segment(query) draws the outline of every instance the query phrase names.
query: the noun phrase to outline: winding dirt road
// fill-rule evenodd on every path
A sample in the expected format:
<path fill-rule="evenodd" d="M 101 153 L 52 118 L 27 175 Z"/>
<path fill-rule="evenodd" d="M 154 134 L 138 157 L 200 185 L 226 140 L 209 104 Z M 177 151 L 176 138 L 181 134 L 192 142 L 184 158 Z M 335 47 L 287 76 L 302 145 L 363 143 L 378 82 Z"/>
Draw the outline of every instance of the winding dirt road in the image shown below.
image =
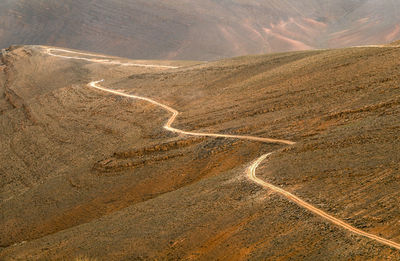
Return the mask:
<path fill-rule="evenodd" d="M 317 208 L 294 195 L 289 192 L 282 189 L 278 187 L 264 181 L 256 177 L 256 169 L 264 160 L 273 153 L 269 153 L 264 155 L 259 158 L 248 168 L 247 172 L 248 176 L 251 180 L 264 187 L 272 190 L 284 196 L 288 199 L 300 206 L 321 217 L 329 221 L 334 224 L 354 233 L 368 238 L 397 249 L 400 250 L 400 244 L 384 238 L 371 234 L 356 228 L 345 222 L 339 219 L 334 217 L 327 213 Z"/>
<path fill-rule="evenodd" d="M 246 172 L 248 178 L 259 185 L 280 194 L 297 205 L 308 210 L 313 213 L 334 224 L 353 233 L 370 239 L 391 247 L 400 250 L 400 244 L 395 242 L 369 233 L 356 228 L 345 222 L 315 207 L 289 192 L 272 184 L 266 182 L 260 179 L 256 175 L 256 171 L 259 165 L 270 156 L 273 152 L 272 153 L 264 154 L 252 163 Z M 178 111 L 166 105 L 149 98 L 136 95 L 127 94 L 122 92 L 102 87 L 98 84 L 104 80 L 90 82 L 87 86 L 105 92 L 121 96 L 145 101 L 160 107 L 173 114 L 164 125 L 164 129 L 175 133 L 187 135 L 209 137 L 217 137 L 239 139 L 249 140 L 270 143 L 277 143 L 289 145 L 294 145 L 295 142 L 286 140 L 265 138 L 251 136 L 233 135 L 208 133 L 190 132 L 177 129 L 171 126 L 179 114 Z M 85 58 L 81 58 L 84 60 L 101 63 L 124 65 L 120 63 L 115 63 L 110 60 L 104 60 Z M 53 54 L 46 48 L 46 53 L 58 57 L 70 59 L 78 59 L 78 57 L 71 57 Z M 160 67 L 164 68 L 166 66 L 148 65 L 152 67 Z M 70 51 L 64 51 L 69 53 L 82 54 L 77 52 Z M 51 50 L 63 51 L 65 50 L 50 48 Z M 95 56 L 93 55 L 83 54 L 89 56 Z M 136 66 L 134 63 L 130 66 Z"/>
<path fill-rule="evenodd" d="M 256 141 L 272 143 L 280 143 L 292 145 L 296 143 L 291 141 L 285 140 L 274 139 L 268 138 L 264 138 L 249 136 L 236 135 L 220 134 L 206 133 L 190 132 L 181 130 L 171 127 L 172 124 L 175 120 L 179 113 L 178 111 L 168 106 L 148 98 L 135 95 L 132 95 L 117 91 L 105 88 L 97 84 L 105 80 L 99 80 L 101 81 L 96 81 L 89 83 L 89 86 L 94 88 L 121 96 L 142 100 L 143 100 L 158 106 L 172 113 L 173 114 L 164 126 L 164 129 L 173 132 L 181 134 L 189 135 L 193 136 L 214 137 L 230 138 Z"/>
<path fill-rule="evenodd" d="M 89 56 L 96 57 L 100 57 L 97 55 L 67 50 L 56 48 L 45 48 L 45 51 L 48 55 L 61 58 L 68 59 L 84 60 L 85 61 L 94 62 L 113 65 L 128 66 L 142 67 L 151 68 L 158 68 L 175 69 L 180 67 L 172 66 L 160 65 L 148 64 L 126 63 L 115 60 L 112 60 L 116 58 L 114 58 L 109 56 L 101 56 L 109 59 L 102 59 L 90 58 L 78 57 L 55 54 L 52 52 L 63 52 L 73 54 Z"/>

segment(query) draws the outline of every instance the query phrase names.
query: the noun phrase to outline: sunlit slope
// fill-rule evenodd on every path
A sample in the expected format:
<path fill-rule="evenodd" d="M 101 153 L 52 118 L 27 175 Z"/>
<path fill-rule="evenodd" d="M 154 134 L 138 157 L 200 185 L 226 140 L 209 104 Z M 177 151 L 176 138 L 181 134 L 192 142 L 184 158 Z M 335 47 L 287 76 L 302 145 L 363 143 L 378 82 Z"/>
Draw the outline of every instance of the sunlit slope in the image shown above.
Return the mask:
<path fill-rule="evenodd" d="M 312 214 L 281 197 L 250 182 L 246 177 L 246 170 L 254 159 L 267 152 L 277 151 L 258 167 L 258 177 L 290 192 L 322 210 L 341 219 L 358 228 L 399 243 L 398 210 L 399 139 L 399 48 L 381 47 L 284 53 L 262 56 L 250 56 L 197 65 L 173 63 L 181 68 L 167 69 L 132 68 L 50 57 L 39 47 L 26 47 L 11 51 L 5 58 L 6 91 L 22 97 L 19 106 L 7 95 L 4 102 L 12 102 L 1 116 L 5 135 L 1 140 L 6 155 L 1 161 L 1 169 L 7 178 L 2 187 L 3 235 L 1 258 L 72 258 L 81 254 L 92 257 L 112 259 L 181 259 L 185 258 L 216 259 L 311 258 L 309 259 L 399 258 L 399 252 L 378 243 L 350 233 Z M 297 141 L 293 147 L 235 140 L 191 137 L 173 134 L 162 128 L 171 115 L 165 111 L 145 102 L 131 100 L 87 88 L 87 82 L 101 80 L 104 87 L 151 98 L 172 107 L 180 112 L 173 126 L 181 130 L 255 136 Z"/>

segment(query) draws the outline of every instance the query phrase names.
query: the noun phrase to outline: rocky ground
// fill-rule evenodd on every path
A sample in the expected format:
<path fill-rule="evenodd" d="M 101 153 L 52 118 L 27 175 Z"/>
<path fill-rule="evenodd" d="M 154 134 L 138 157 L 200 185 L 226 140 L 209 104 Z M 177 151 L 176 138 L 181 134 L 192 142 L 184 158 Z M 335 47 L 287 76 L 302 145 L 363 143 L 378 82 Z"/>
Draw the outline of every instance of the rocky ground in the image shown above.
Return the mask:
<path fill-rule="evenodd" d="M 0 94 L 0 172 L 2 176 L 0 186 L 0 259 L 11 260 L 69 259 L 82 256 L 104 260 L 176 259 L 272 260 L 395 260 L 400 258 L 400 252 L 337 227 L 277 195 L 254 184 L 245 177 L 245 170 L 253 160 L 267 152 L 276 151 L 256 172 L 259 177 L 289 191 L 310 203 L 356 227 L 400 243 L 399 181 L 400 85 L 399 48 L 355 48 L 298 52 L 234 58 L 210 63 L 147 61 L 152 64 L 165 64 L 181 66 L 178 70 L 105 65 L 79 60 L 67 60 L 46 55 L 38 45 L 9 48 L 2 56 Z M 88 88 L 87 82 L 104 79 L 103 86 L 151 98 L 167 104 L 181 112 L 174 126 L 181 129 L 220 133 L 241 134 L 297 141 L 294 147 L 218 138 L 201 138 L 173 134 L 162 128 L 170 114 L 145 102 L 115 96 Z"/>

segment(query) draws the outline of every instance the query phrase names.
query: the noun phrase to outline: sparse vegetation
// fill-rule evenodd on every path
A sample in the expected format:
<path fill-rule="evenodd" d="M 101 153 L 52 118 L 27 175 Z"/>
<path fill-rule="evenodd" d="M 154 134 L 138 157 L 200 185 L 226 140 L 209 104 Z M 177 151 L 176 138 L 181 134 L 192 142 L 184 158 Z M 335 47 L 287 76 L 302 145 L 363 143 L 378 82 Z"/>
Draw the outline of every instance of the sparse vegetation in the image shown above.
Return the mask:
<path fill-rule="evenodd" d="M 97 259 L 90 258 L 85 256 L 81 256 L 76 258 L 75 257 L 74 261 L 97 261 Z"/>

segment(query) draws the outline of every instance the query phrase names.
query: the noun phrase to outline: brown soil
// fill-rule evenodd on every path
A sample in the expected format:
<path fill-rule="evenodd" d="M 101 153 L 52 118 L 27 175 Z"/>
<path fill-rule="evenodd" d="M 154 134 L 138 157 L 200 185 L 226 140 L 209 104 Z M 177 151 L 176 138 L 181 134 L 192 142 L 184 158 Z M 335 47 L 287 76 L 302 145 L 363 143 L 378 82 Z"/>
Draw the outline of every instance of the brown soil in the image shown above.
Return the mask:
<path fill-rule="evenodd" d="M 400 243 L 399 207 L 399 162 L 400 107 L 399 48 L 356 48 L 243 57 L 197 65 L 173 62 L 184 67 L 172 70 L 104 65 L 84 61 L 60 59 L 43 54 L 42 47 L 14 47 L 2 56 L 0 112 L 0 171 L 2 175 L 0 186 L 0 242 L 2 247 L 0 259 L 69 259 L 80 256 L 94 257 L 100 260 L 165 259 L 217 259 L 334 260 L 400 259 L 400 252 L 368 239 L 354 235 L 331 224 L 277 195 L 261 188 L 245 179 L 245 170 L 254 159 L 266 152 L 279 150 L 259 167 L 258 176 L 293 193 L 323 210 L 363 230 Z M 182 130 L 258 136 L 297 141 L 296 146 L 287 146 L 217 138 L 196 138 L 167 132 L 162 127 L 170 115 L 161 109 L 145 102 L 115 96 L 88 88 L 86 83 L 105 78 L 104 86 L 151 98 L 167 104 L 181 112 L 174 125 Z"/>

